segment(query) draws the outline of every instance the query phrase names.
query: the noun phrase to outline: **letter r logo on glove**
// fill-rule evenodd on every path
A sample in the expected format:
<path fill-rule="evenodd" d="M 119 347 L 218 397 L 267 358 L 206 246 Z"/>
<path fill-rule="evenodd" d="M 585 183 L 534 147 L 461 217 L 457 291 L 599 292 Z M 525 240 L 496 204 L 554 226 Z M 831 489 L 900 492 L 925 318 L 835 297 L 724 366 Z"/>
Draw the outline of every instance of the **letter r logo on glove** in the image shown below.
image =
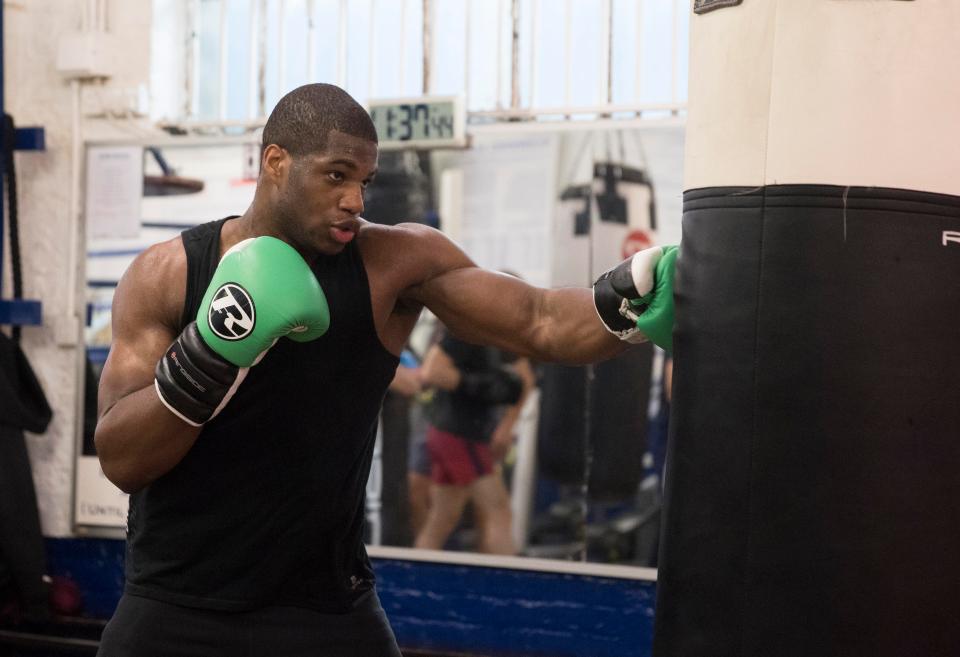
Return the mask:
<path fill-rule="evenodd" d="M 252 332 L 255 325 L 255 311 L 253 301 L 248 292 L 242 287 L 233 283 L 226 283 L 217 290 L 211 303 L 208 315 L 208 320 L 211 330 L 219 337 L 225 340 L 238 340 L 244 338 Z"/>

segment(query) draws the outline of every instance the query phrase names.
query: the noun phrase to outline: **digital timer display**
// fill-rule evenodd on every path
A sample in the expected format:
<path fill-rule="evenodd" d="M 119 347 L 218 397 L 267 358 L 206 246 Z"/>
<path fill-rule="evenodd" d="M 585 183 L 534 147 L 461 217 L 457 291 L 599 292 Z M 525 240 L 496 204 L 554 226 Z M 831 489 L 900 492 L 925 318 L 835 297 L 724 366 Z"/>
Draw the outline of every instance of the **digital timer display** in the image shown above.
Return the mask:
<path fill-rule="evenodd" d="M 423 146 L 427 147 L 446 146 L 465 146 L 463 132 L 463 117 L 456 99 L 438 99 L 434 100 L 424 98 L 407 101 L 371 101 L 369 111 L 378 135 L 381 147 Z"/>

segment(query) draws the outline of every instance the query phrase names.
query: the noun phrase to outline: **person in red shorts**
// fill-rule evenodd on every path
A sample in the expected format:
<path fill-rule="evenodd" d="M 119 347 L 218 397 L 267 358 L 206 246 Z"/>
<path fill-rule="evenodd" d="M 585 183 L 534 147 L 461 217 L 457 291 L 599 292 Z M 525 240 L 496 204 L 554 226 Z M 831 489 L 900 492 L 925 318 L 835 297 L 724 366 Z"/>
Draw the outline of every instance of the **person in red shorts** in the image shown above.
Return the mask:
<path fill-rule="evenodd" d="M 430 412 L 430 424 L 427 431 L 427 445 L 431 462 L 431 505 L 426 521 L 416 540 L 416 548 L 441 549 L 459 522 L 468 501 L 473 501 L 480 531 L 478 551 L 499 554 L 514 554 L 515 550 L 511 534 L 511 516 L 508 492 L 497 467 L 512 443 L 514 427 L 527 394 L 533 385 L 533 374 L 527 359 L 515 359 L 509 364 L 498 349 L 466 343 L 448 334 L 428 352 L 421 370 L 424 384 L 435 386 L 436 390 Z"/>

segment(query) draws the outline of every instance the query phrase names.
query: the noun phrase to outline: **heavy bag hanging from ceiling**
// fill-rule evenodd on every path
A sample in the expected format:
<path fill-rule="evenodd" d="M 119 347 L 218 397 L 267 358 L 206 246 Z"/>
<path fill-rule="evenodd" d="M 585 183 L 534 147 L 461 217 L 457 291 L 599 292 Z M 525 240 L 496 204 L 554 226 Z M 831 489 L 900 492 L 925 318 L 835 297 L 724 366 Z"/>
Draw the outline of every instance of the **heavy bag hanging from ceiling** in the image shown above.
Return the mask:
<path fill-rule="evenodd" d="M 960 72 L 960 4 L 954 0 L 893 1 L 781 0 L 696 0 L 692 19 L 682 252 L 678 265 L 674 384 L 654 653 L 662 657 L 887 656 L 956 654 L 960 641 L 960 361 Z"/>

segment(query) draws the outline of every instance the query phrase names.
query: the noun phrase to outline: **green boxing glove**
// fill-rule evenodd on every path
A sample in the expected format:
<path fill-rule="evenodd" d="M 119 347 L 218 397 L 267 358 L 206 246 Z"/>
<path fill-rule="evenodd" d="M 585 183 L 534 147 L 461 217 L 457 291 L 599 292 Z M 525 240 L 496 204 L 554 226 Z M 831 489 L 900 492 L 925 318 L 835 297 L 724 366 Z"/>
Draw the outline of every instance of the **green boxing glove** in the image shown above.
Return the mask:
<path fill-rule="evenodd" d="M 329 311 L 324 294 L 310 268 L 296 250 L 281 240 L 271 237 L 259 237 L 242 241 L 227 251 L 215 271 L 194 321 L 189 324 L 167 350 L 155 369 L 155 385 L 161 400 L 169 410 L 189 424 L 199 426 L 216 416 L 231 398 L 251 367 L 259 362 L 280 337 L 286 336 L 298 342 L 306 342 L 322 336 L 329 328 Z"/>
<path fill-rule="evenodd" d="M 225 359 L 239 367 L 249 367 L 255 364 L 280 337 L 286 336 L 300 342 L 306 342 L 322 336 L 329 327 L 329 312 L 324 294 L 310 268 L 296 250 L 281 240 L 271 237 L 259 237 L 240 242 L 227 252 L 215 272 L 198 311 L 196 320 L 199 332 L 206 344 Z"/>
<path fill-rule="evenodd" d="M 655 268 L 655 283 L 653 291 L 641 298 L 637 302 L 631 301 L 631 308 L 638 310 L 635 320 L 636 327 L 654 343 L 664 349 L 667 353 L 672 354 L 672 338 L 674 323 L 674 285 L 676 260 L 679 253 L 678 246 L 669 246 L 664 248 L 663 254 Z"/>
<path fill-rule="evenodd" d="M 641 342 L 647 339 L 672 354 L 672 335 L 674 320 L 674 303 L 673 290 L 676 260 L 679 251 L 677 246 L 652 247 L 637 253 L 602 275 L 594 284 L 594 300 L 597 311 L 606 328 L 622 340 L 633 343 Z"/>

